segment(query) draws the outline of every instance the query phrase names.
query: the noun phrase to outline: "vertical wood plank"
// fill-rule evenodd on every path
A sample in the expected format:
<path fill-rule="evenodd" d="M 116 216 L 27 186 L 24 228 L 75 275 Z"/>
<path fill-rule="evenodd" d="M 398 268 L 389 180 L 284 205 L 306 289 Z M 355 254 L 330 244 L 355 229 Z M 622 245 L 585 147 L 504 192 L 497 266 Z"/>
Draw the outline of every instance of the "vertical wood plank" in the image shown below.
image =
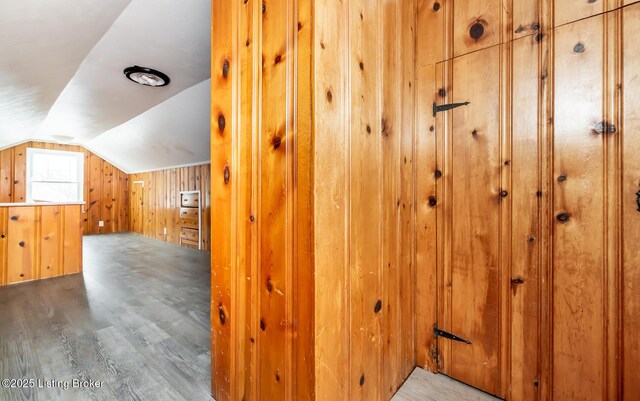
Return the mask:
<path fill-rule="evenodd" d="M 473 344 L 451 342 L 451 372 L 454 377 L 492 394 L 500 394 L 500 266 L 500 232 L 501 193 L 500 169 L 501 163 L 500 135 L 500 46 L 495 46 L 453 60 L 453 75 L 451 97 L 454 101 L 471 101 L 468 106 L 452 111 L 452 189 L 453 197 L 451 201 L 453 224 L 447 228 L 451 230 L 451 264 L 444 267 L 451 269 L 451 331 L 469 339 Z"/>
<path fill-rule="evenodd" d="M 345 66 L 351 65 L 347 40 L 349 33 L 348 2 L 322 0 L 315 3 L 313 27 L 314 35 L 314 94 L 313 105 L 316 116 L 324 116 L 314 119 L 314 149 L 323 151 L 315 151 L 314 165 L 315 211 L 314 215 L 315 241 L 315 292 L 316 296 L 315 325 L 316 358 L 315 365 L 316 397 L 317 401 L 329 401 L 349 399 L 352 386 L 359 386 L 359 382 L 351 384 L 349 356 L 349 250 L 347 242 L 349 237 L 348 171 L 349 167 L 349 96 L 346 90 L 348 76 Z"/>
<path fill-rule="evenodd" d="M 29 144 L 27 143 L 14 147 L 14 167 L 13 171 L 14 173 L 13 182 L 14 186 L 13 191 L 13 197 L 12 201 L 17 203 L 26 202 L 26 150 Z"/>
<path fill-rule="evenodd" d="M 349 87 L 350 91 L 350 190 L 349 194 L 350 208 L 349 258 L 350 272 L 350 362 L 351 400 L 376 400 L 382 397 L 382 324 L 387 306 L 383 304 L 382 269 L 380 249 L 381 235 L 382 198 L 380 192 L 382 181 L 380 166 L 382 165 L 381 150 L 388 146 L 390 156 L 394 158 L 395 164 L 389 167 L 394 179 L 394 194 L 398 195 L 397 187 L 399 140 L 398 128 L 393 126 L 394 121 L 385 122 L 378 98 L 382 92 L 381 83 L 382 74 L 380 70 L 382 42 L 379 32 L 382 19 L 382 8 L 379 2 L 354 0 L 349 3 L 350 39 L 349 63 L 350 67 Z M 398 224 L 397 213 L 393 215 L 391 226 L 394 231 L 391 245 L 397 250 Z M 393 264 L 397 279 L 398 258 L 397 254 L 388 256 Z M 395 141 L 389 145 L 384 145 L 385 141 Z M 360 61 L 365 67 L 360 69 Z"/>
<path fill-rule="evenodd" d="M 603 137 L 594 133 L 593 128 L 603 117 L 603 18 L 599 16 L 557 28 L 555 37 L 554 166 L 554 215 L 556 219 L 553 232 L 554 272 L 553 283 L 553 386 L 555 397 L 566 399 L 588 399 L 596 401 L 605 399 L 604 352 L 593 352 L 605 349 L 604 326 L 605 297 L 603 288 L 604 276 L 604 194 Z"/>
<path fill-rule="evenodd" d="M 232 112 L 233 86 L 238 76 L 234 32 L 236 14 L 234 9 L 239 3 L 225 2 L 212 2 L 212 20 L 220 22 L 212 25 L 212 49 L 211 60 L 212 70 L 211 85 L 212 89 L 211 114 L 212 118 L 211 139 L 212 214 L 216 217 L 216 223 L 213 227 L 212 236 L 217 237 L 212 243 L 212 295 L 211 316 L 212 344 L 212 387 L 213 397 L 219 401 L 231 400 L 231 392 L 233 357 L 231 343 L 231 327 L 234 323 L 235 316 L 228 316 L 231 309 L 231 266 L 232 260 L 231 239 L 232 187 L 236 183 L 232 180 L 239 166 L 233 165 L 231 157 L 231 134 L 236 129 Z"/>
<path fill-rule="evenodd" d="M 538 122 L 540 113 L 539 90 L 539 76 L 544 69 L 539 60 L 539 47 L 534 37 L 524 37 L 512 42 L 513 55 L 512 92 L 512 158 L 505 161 L 511 169 L 511 191 L 512 219 L 509 220 L 511 235 L 511 279 L 516 280 L 510 287 L 511 307 L 510 331 L 511 345 L 511 398 L 525 401 L 537 399 L 539 392 L 535 383 L 540 383 L 540 370 L 539 351 L 540 331 L 539 320 L 541 280 L 540 267 L 540 245 L 542 238 L 539 218 L 540 214 L 540 197 L 536 194 L 542 186 L 540 179 L 540 145 Z"/>
<path fill-rule="evenodd" d="M 7 284 L 8 264 L 8 220 L 9 222 L 8 208 L 0 208 L 0 286 L 3 286 Z"/>
<path fill-rule="evenodd" d="M 36 251 L 37 244 L 36 237 L 36 207 L 10 207 L 8 210 L 8 242 L 7 251 L 8 259 L 7 284 L 9 284 L 36 279 L 37 268 Z"/>
<path fill-rule="evenodd" d="M 415 243 L 416 222 L 415 181 L 415 109 L 416 105 L 414 89 L 415 81 L 415 59 L 416 1 L 399 1 L 400 12 L 398 23 L 401 29 L 400 40 L 400 52 L 399 56 L 402 61 L 402 72 L 400 109 L 401 145 L 401 190 L 400 194 L 402 206 L 400 210 L 401 235 L 400 240 L 400 279 L 401 285 L 399 290 L 401 327 L 400 371 L 394 382 L 396 390 L 411 373 L 416 364 L 415 351 L 415 285 L 416 281 L 415 270 L 415 260 L 416 256 Z"/>
<path fill-rule="evenodd" d="M 637 379 L 637 368 L 640 364 L 640 299 L 638 292 L 640 285 L 640 249 L 637 245 L 640 241 L 640 206 L 638 202 L 640 189 L 640 102 L 637 95 L 640 90 L 640 56 L 637 45 L 640 35 L 640 3 L 623 9 L 623 27 L 624 35 L 622 44 L 623 64 L 622 83 L 623 87 L 622 122 L 623 135 L 621 149 L 623 162 L 622 169 L 622 188 L 621 205 L 623 239 L 622 248 L 622 336 L 622 374 L 623 401 L 631 401 L 640 398 L 640 383 Z"/>
<path fill-rule="evenodd" d="M 14 162 L 13 157 L 14 153 L 12 148 L 11 148 L 0 151 L 0 202 L 5 203 L 12 202 L 13 182 L 14 177 L 13 172 Z"/>
<path fill-rule="evenodd" d="M 63 248 L 63 266 L 62 271 L 64 275 L 78 273 L 82 271 L 83 262 L 82 259 L 82 235 L 81 206 L 78 205 L 64 206 L 64 225 Z"/>
<path fill-rule="evenodd" d="M 40 278 L 47 278 L 61 275 L 62 269 L 62 255 L 60 246 L 62 239 L 62 206 L 43 206 L 41 209 L 41 232 L 39 240 L 40 246 Z"/>
<path fill-rule="evenodd" d="M 371 169 L 383 164 L 381 183 L 373 180 L 372 184 L 381 188 L 381 221 L 369 229 L 373 230 L 377 226 L 381 229 L 383 290 L 384 297 L 382 301 L 384 308 L 380 313 L 383 317 L 383 355 L 381 361 L 364 361 L 375 368 L 375 362 L 383 364 L 382 392 L 375 397 L 390 397 L 396 390 L 401 367 L 401 345 L 406 333 L 402 333 L 402 311 L 400 301 L 401 274 L 400 255 L 400 210 L 407 207 L 407 199 L 401 199 L 400 179 L 401 165 L 400 159 L 401 145 L 403 138 L 401 101 L 402 97 L 397 95 L 403 91 L 403 81 L 402 68 L 406 60 L 402 60 L 401 8 L 399 2 L 389 2 L 375 5 L 380 8 L 382 37 L 379 51 L 372 51 L 364 45 L 361 51 L 367 60 L 366 80 L 358 82 L 357 75 L 350 80 L 355 91 L 362 90 L 370 99 L 371 95 L 365 91 L 379 91 L 382 101 L 381 163 L 376 162 L 376 155 L 364 154 L 361 161 L 356 159 L 356 165 L 368 165 Z M 375 216 L 378 210 L 369 206 L 363 199 L 352 195 L 351 199 L 356 210 L 366 207 L 362 212 Z M 376 73 L 372 66 L 377 64 L 375 57 L 378 53 L 382 57 L 382 72 Z M 363 42 L 371 42 L 370 34 L 365 31 L 358 39 Z M 368 111 L 371 120 L 377 120 L 375 115 L 377 111 L 374 104 Z M 352 129 L 354 138 L 360 138 L 362 128 L 357 126 L 357 130 Z M 375 250 L 374 242 L 379 239 L 370 238 L 371 242 L 362 244 Z M 361 346 L 369 348 L 368 341 L 358 337 Z M 360 189 L 356 186 L 356 191 L 362 192 L 363 197 L 370 198 L 371 194 Z M 374 378 L 367 386 L 378 386 L 378 379 Z M 362 114 L 361 110 L 352 106 L 352 112 L 356 115 Z M 364 177 L 356 177 L 355 182 L 370 181 Z M 376 286 L 367 289 L 363 287 L 362 291 L 376 292 Z M 352 97 L 360 102 L 360 95 L 356 92 Z M 382 83 L 380 89 L 373 83 L 378 80 Z M 353 235 L 360 237 L 362 232 L 354 231 Z M 364 174 L 375 174 L 375 172 L 364 170 Z M 374 275 L 378 272 L 366 272 Z M 374 123 L 372 129 L 377 128 Z M 372 15 L 368 18 L 376 18 Z"/>
<path fill-rule="evenodd" d="M 435 119 L 432 115 L 432 105 L 436 98 L 436 67 L 431 62 L 434 58 L 430 53 L 429 47 L 418 41 L 416 48 L 416 103 L 415 116 L 416 122 L 415 153 L 416 229 L 415 331 L 416 353 L 416 364 L 431 371 L 437 371 L 437 362 L 434 357 L 436 353 L 436 342 L 433 336 L 433 326 L 436 321 L 437 290 L 436 273 L 436 207 L 429 205 L 429 198 L 437 200 L 440 195 L 436 193 L 436 180 L 442 180 L 442 167 L 436 164 L 436 134 Z M 437 12 L 424 1 L 418 1 L 417 28 L 416 26 L 417 38 L 426 37 L 432 28 L 430 22 Z"/>

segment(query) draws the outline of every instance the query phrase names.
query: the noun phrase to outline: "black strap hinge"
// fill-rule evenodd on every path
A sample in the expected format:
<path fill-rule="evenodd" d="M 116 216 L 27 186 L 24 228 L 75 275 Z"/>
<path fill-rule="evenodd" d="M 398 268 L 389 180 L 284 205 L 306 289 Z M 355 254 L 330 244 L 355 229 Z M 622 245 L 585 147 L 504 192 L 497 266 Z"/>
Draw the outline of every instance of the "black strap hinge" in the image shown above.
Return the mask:
<path fill-rule="evenodd" d="M 433 103 L 433 116 L 435 117 L 438 112 L 450 110 L 459 107 L 468 105 L 471 102 L 467 101 L 466 101 L 462 103 L 453 103 L 449 104 L 439 105 L 438 106 L 436 102 Z"/>
<path fill-rule="evenodd" d="M 471 342 L 465 339 L 448 332 L 439 329 L 436 322 L 436 324 L 434 324 L 434 335 L 436 338 L 441 337 L 449 339 L 455 341 L 462 342 L 468 344 L 472 344 Z"/>

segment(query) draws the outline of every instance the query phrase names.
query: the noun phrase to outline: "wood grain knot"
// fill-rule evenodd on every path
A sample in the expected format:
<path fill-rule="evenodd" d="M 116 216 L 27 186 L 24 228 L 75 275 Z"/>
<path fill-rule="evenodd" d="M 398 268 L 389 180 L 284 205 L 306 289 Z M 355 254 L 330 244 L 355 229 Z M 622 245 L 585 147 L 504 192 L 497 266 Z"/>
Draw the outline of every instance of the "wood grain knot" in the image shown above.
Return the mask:
<path fill-rule="evenodd" d="M 435 2 L 433 5 L 433 11 L 438 12 L 441 7 L 440 3 L 439 2 Z"/>
<path fill-rule="evenodd" d="M 266 329 L 266 324 L 262 318 L 260 321 L 260 329 L 263 331 L 267 330 Z"/>
<path fill-rule="evenodd" d="M 446 89 L 444 88 L 440 88 L 438 91 L 438 95 L 441 97 L 445 97 L 447 93 Z"/>
<path fill-rule="evenodd" d="M 14 215 L 13 217 L 12 215 L 10 219 L 13 221 L 18 221 L 19 219 L 19 215 Z"/>
<path fill-rule="evenodd" d="M 252 224 L 255 220 L 255 219 L 254 215 L 250 215 L 249 218 L 250 222 L 252 222 Z"/>
<path fill-rule="evenodd" d="M 437 204 L 437 200 L 435 196 L 430 196 L 428 199 L 428 203 L 431 207 L 435 207 Z"/>
<path fill-rule="evenodd" d="M 271 293 L 273 290 L 273 285 L 270 279 L 268 279 L 266 283 L 266 287 L 268 292 Z"/>
<path fill-rule="evenodd" d="M 278 383 L 280 380 L 280 376 L 277 372 L 275 375 L 275 378 Z"/>
<path fill-rule="evenodd" d="M 1 236 L 0 234 L 0 238 L 4 239 L 5 237 L 5 236 L 3 233 Z"/>
<path fill-rule="evenodd" d="M 276 148 L 276 150 L 280 147 L 282 140 L 283 139 L 279 136 L 274 136 L 272 140 L 272 144 L 275 150 Z"/>
<path fill-rule="evenodd" d="M 224 175 L 224 181 L 225 185 L 228 184 L 229 184 L 230 178 L 230 170 L 228 165 L 227 164 L 224 168 L 223 177 Z"/>
<path fill-rule="evenodd" d="M 24 248 L 26 244 L 24 243 L 26 242 L 22 241 L 20 243 L 19 241 L 19 246 Z"/>
<path fill-rule="evenodd" d="M 479 22 L 475 22 L 471 27 L 469 31 L 470 36 L 475 40 L 479 40 L 483 35 L 485 30 L 484 26 Z"/>
<path fill-rule="evenodd" d="M 279 64 L 282 60 L 282 56 L 278 54 L 278 56 L 277 54 L 274 60 L 274 64 Z"/>
<path fill-rule="evenodd" d="M 327 90 L 326 94 L 326 98 L 329 103 L 332 103 L 333 97 L 332 91 L 331 90 Z"/>
<path fill-rule="evenodd" d="M 370 125 L 368 124 L 367 123 L 366 130 L 367 134 L 371 134 L 372 130 Z"/>
<path fill-rule="evenodd" d="M 378 300 L 375 305 L 374 307 L 374 311 L 375 313 L 379 313 L 381 311 L 382 307 L 382 301 L 380 300 Z"/>
<path fill-rule="evenodd" d="M 540 42 L 543 39 L 544 35 L 543 33 L 538 33 L 535 38 L 536 42 Z"/>
<path fill-rule="evenodd" d="M 221 324 L 224 325 L 226 324 L 226 314 L 222 305 L 223 304 L 219 304 L 218 306 L 219 318 Z"/>
<path fill-rule="evenodd" d="M 574 46 L 573 51 L 574 53 L 579 54 L 583 53 L 585 51 L 585 47 L 584 44 L 579 42 Z"/>
<path fill-rule="evenodd" d="M 559 177 L 558 175 L 557 181 L 559 182 L 563 182 L 567 180 L 567 177 L 564 175 L 560 175 Z"/>
<path fill-rule="evenodd" d="M 435 171 L 434 175 L 436 179 L 438 179 L 442 177 L 442 173 L 441 170 L 435 170 Z"/>
<path fill-rule="evenodd" d="M 504 198 L 508 196 L 508 192 L 505 190 L 504 190 L 499 193 L 500 197 Z"/>
<path fill-rule="evenodd" d="M 533 23 L 531 26 L 532 30 L 536 30 L 536 31 L 540 29 L 540 27 L 539 23 Z"/>
<path fill-rule="evenodd" d="M 230 64 L 228 60 L 226 58 L 223 63 L 222 72 L 223 77 L 226 78 L 228 77 L 229 72 L 230 68 Z"/>
<path fill-rule="evenodd" d="M 359 380 L 360 386 L 363 386 L 365 382 L 365 378 L 363 373 L 360 378 L 360 382 Z"/>
<path fill-rule="evenodd" d="M 266 12 L 266 4 L 264 3 L 262 3 L 262 14 L 265 14 Z"/>
<path fill-rule="evenodd" d="M 560 222 L 566 222 L 570 219 L 570 215 L 568 213 L 564 212 L 563 213 L 559 213 L 556 217 L 556 219 Z"/>
<path fill-rule="evenodd" d="M 222 133 L 224 132 L 226 125 L 226 120 L 223 114 L 219 114 L 218 117 L 217 121 L 218 123 L 219 132 Z"/>

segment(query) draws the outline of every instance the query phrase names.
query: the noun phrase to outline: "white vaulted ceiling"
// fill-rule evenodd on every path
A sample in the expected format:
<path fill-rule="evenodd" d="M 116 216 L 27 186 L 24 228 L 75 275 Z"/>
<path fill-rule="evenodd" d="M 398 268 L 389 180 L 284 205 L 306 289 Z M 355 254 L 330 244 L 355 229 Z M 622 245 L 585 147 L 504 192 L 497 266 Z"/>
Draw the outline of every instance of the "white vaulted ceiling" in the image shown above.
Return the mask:
<path fill-rule="evenodd" d="M 1 0 L 0 5 L 0 149 L 29 140 L 60 141 L 83 145 L 129 173 L 209 161 L 210 0 Z M 172 82 L 166 87 L 155 88 L 138 85 L 126 79 L 122 69 L 135 65 L 153 68 L 168 74 Z"/>

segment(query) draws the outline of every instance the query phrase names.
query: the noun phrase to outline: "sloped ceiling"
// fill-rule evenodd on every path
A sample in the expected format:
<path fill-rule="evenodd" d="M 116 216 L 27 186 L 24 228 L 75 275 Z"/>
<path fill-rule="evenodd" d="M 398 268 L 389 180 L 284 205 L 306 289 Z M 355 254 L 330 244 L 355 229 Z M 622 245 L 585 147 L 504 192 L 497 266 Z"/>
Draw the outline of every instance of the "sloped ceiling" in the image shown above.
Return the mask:
<path fill-rule="evenodd" d="M 127 172 L 138 172 L 209 161 L 210 0 L 1 0 L 0 5 L 0 149 L 30 140 L 73 143 L 84 146 Z M 122 71 L 133 64 L 158 69 L 171 77 L 169 86 L 157 88 L 140 86 L 126 79 Z"/>

